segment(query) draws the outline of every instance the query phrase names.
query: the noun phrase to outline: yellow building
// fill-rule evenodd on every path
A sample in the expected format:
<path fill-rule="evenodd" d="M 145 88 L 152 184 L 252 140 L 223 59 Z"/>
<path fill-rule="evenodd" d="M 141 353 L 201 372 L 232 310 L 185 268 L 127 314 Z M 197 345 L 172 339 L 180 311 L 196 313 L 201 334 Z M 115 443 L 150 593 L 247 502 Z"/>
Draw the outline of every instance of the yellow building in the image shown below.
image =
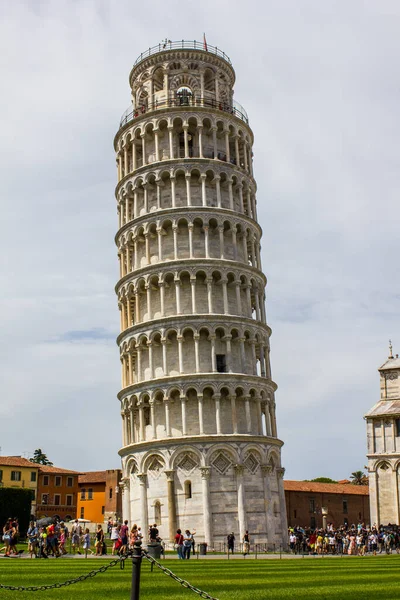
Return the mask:
<path fill-rule="evenodd" d="M 31 507 L 32 514 L 35 514 L 36 510 L 37 490 L 38 482 L 38 475 L 41 465 L 33 463 L 26 459 L 19 456 L 0 456 L 0 483 L 1 487 L 16 488 L 25 488 L 33 491 L 33 499 Z"/>

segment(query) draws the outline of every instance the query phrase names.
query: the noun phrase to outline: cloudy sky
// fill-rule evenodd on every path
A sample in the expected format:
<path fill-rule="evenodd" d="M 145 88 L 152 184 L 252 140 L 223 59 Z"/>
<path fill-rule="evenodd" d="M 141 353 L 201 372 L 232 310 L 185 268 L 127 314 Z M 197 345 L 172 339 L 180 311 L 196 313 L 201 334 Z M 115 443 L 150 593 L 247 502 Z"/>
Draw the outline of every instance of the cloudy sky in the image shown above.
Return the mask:
<path fill-rule="evenodd" d="M 379 398 L 378 366 L 388 357 L 387 339 L 393 338 L 395 351 L 400 352 L 399 283 L 399 183 L 400 95 L 398 61 L 400 50 L 400 4 L 394 0 L 265 0 L 195 1 L 81 0 L 0 0 L 1 129 L 0 226 L 0 443 L 2 455 L 29 453 L 40 446 L 57 465 L 72 469 L 89 470 L 119 467 L 120 419 L 116 397 L 120 384 L 119 355 L 115 341 L 120 321 L 114 289 L 118 272 L 117 252 L 113 240 L 117 225 L 114 191 L 116 176 L 113 142 L 120 116 L 129 104 L 128 73 L 138 54 L 165 38 L 200 40 L 205 30 L 208 42 L 223 49 L 231 58 L 237 74 L 235 98 L 247 109 L 255 136 L 255 175 L 258 185 L 259 220 L 263 228 L 263 266 L 268 277 L 267 316 L 274 333 L 271 340 L 273 377 L 279 386 L 277 397 L 278 432 L 284 443 L 283 461 L 288 479 L 328 476 L 342 479 L 365 464 L 365 413 Z"/>

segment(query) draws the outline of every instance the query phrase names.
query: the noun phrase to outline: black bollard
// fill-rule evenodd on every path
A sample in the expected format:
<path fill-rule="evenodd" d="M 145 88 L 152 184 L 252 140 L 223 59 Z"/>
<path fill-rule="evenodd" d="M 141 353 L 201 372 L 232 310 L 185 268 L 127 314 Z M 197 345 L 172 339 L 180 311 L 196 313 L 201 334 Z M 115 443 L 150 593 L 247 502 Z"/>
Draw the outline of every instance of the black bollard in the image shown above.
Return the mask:
<path fill-rule="evenodd" d="M 142 542 L 137 540 L 134 545 L 132 559 L 132 576 L 131 595 L 130 600 L 139 600 L 140 596 L 140 579 L 142 556 L 141 546 Z"/>

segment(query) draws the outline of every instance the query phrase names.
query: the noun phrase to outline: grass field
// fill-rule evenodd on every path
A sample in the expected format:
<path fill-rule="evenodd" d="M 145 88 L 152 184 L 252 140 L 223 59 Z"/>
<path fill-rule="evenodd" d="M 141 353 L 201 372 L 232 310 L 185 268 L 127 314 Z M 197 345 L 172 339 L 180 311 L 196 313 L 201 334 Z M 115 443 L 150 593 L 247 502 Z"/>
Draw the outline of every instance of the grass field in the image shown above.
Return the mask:
<path fill-rule="evenodd" d="M 385 557 L 304 559 L 286 560 L 233 561 L 219 560 L 162 561 L 164 565 L 172 569 L 176 574 L 220 600 L 308 599 L 313 598 L 335 600 L 361 599 L 365 600 L 386 599 L 400 599 L 400 555 L 394 555 Z M 15 585 L 37 585 L 59 582 L 78 576 L 109 562 L 105 560 L 76 560 L 72 559 L 44 560 L 0 559 L 0 583 Z M 69 587 L 37 592 L 34 598 L 65 600 L 130 600 L 131 567 L 127 564 L 125 570 L 115 567 L 102 574 Z M 148 562 L 143 560 L 142 573 L 141 600 L 196 599 L 198 595 L 182 587 L 157 569 L 152 574 Z M 31 597 L 32 593 L 0 590 L 0 600 L 13 600 Z"/>

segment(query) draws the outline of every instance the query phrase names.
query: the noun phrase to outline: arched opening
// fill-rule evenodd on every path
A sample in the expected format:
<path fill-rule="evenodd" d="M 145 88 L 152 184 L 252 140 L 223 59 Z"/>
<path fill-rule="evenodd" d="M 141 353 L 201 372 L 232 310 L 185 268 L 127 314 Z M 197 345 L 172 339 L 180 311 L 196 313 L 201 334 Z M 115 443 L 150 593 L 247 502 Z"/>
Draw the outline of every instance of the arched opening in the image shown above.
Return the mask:
<path fill-rule="evenodd" d="M 185 500 L 192 498 L 192 486 L 191 481 L 188 480 L 184 482 L 184 486 Z"/>
<path fill-rule="evenodd" d="M 177 100 L 177 104 L 183 106 L 191 104 L 191 100 L 193 96 L 193 94 L 191 90 L 188 86 L 183 86 L 179 87 L 176 93 Z"/>
<path fill-rule="evenodd" d="M 156 525 L 161 525 L 161 504 L 158 500 L 154 502 L 154 522 L 158 524 Z"/>

